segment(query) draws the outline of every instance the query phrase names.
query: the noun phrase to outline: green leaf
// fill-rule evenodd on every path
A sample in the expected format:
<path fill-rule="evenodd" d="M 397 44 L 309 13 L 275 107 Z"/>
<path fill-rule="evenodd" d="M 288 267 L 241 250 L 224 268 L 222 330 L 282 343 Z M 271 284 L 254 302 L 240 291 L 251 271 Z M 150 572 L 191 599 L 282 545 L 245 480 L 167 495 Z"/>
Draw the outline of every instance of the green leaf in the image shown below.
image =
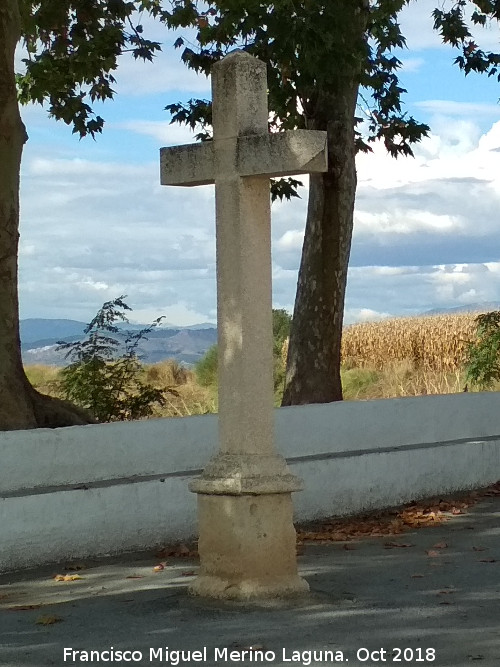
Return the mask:
<path fill-rule="evenodd" d="M 156 17 L 160 17 L 161 4 L 159 0 L 138 0 L 127 2 L 123 0 L 92 1 L 84 0 L 43 0 L 36 2 L 24 0 L 20 4 L 24 42 L 30 56 L 24 60 L 26 72 L 16 76 L 20 102 L 24 104 L 31 102 L 47 105 L 49 115 L 72 126 L 73 132 L 83 137 L 89 135 L 93 137 L 102 131 L 104 120 L 97 116 L 89 103 L 112 98 L 114 93 L 110 85 L 114 80 L 110 73 L 117 68 L 118 57 L 129 50 L 135 58 L 151 61 L 161 45 L 142 36 L 144 29 L 142 23 L 133 27 L 131 19 L 135 12 L 145 11 Z"/>

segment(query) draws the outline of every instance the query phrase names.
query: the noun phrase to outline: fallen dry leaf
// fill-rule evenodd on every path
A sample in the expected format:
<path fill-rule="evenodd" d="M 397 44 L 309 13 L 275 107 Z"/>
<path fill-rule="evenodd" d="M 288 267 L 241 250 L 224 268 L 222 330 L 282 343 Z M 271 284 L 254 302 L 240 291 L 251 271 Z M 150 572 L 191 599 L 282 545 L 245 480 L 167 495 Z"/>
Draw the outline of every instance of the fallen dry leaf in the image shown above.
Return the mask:
<path fill-rule="evenodd" d="M 66 582 L 80 580 L 83 578 L 81 576 L 77 574 L 71 575 L 62 575 L 58 574 L 53 577 L 55 581 L 60 582 Z"/>
<path fill-rule="evenodd" d="M 440 555 L 439 551 L 434 550 L 430 549 L 432 550 L 427 550 L 426 553 L 429 557 L 436 557 L 440 556 Z"/>
<path fill-rule="evenodd" d="M 408 543 L 401 543 L 397 542 L 393 541 L 395 542 L 388 542 L 384 544 L 384 548 L 388 549 L 397 548 L 407 548 L 415 546 L 414 544 Z"/>
<path fill-rule="evenodd" d="M 406 505 L 401 509 L 378 512 L 347 518 L 333 518 L 313 523 L 297 530 L 298 543 L 311 541 L 318 542 L 346 541 L 369 536 L 376 537 L 401 534 L 406 531 L 433 525 L 437 525 L 450 520 L 456 515 L 464 514 L 471 506 L 488 496 L 500 496 L 500 481 L 488 488 L 466 494 L 455 495 L 449 499 L 437 498 L 417 503 L 413 502 Z M 464 529 L 473 529 L 473 526 L 465 526 Z"/>
<path fill-rule="evenodd" d="M 173 557 L 176 558 L 198 558 L 198 552 L 195 544 L 190 547 L 184 543 L 181 543 L 176 545 L 164 548 L 159 552 L 155 555 L 159 558 Z"/>
<path fill-rule="evenodd" d="M 472 550 L 476 552 L 481 552 L 487 550 L 487 548 L 485 547 L 478 547 L 474 546 L 473 545 Z"/>
<path fill-rule="evenodd" d="M 39 625 L 51 625 L 64 620 L 61 617 L 53 615 L 47 616 L 41 616 L 36 619 L 35 623 Z"/>
<path fill-rule="evenodd" d="M 19 605 L 8 607 L 7 610 L 12 611 L 29 611 L 33 610 L 38 609 L 43 606 L 41 605 L 43 604 L 33 604 L 29 605 Z"/>
<path fill-rule="evenodd" d="M 444 549 L 448 547 L 448 545 L 446 542 L 442 541 L 443 542 L 439 542 L 434 545 L 433 546 L 434 549 Z"/>
<path fill-rule="evenodd" d="M 165 568 L 166 563 L 160 563 L 152 568 L 154 572 L 159 572 L 164 570 Z"/>

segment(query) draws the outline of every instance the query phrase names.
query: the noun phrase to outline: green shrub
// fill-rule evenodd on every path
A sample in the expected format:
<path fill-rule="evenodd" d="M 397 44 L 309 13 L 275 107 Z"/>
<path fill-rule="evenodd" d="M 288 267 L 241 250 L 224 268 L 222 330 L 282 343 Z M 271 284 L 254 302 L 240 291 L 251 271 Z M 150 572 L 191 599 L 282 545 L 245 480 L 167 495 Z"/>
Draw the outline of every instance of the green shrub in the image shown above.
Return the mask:
<path fill-rule="evenodd" d="M 289 336 L 291 321 L 291 316 L 284 310 L 273 309 L 272 315 L 273 319 L 273 366 L 274 378 L 275 406 L 281 405 L 281 399 L 284 387 L 286 369 L 282 353 L 283 345 L 285 341 Z M 196 379 L 201 386 L 208 387 L 216 391 L 218 384 L 217 374 L 218 372 L 218 356 L 217 345 L 214 345 L 207 351 L 202 359 L 196 364 L 195 369 Z"/>
<path fill-rule="evenodd" d="M 370 369 L 358 368 L 349 368 L 347 369 L 342 369 L 342 385 L 344 397 L 347 400 L 355 399 L 361 396 L 364 397 L 367 391 L 370 389 L 379 381 L 381 373 L 378 371 Z"/>
<path fill-rule="evenodd" d="M 158 405 L 164 405 L 166 392 L 177 394 L 173 389 L 159 389 L 144 381 L 144 371 L 137 354 L 140 341 L 146 339 L 149 332 L 160 323 L 162 317 L 155 320 L 151 326 L 137 332 L 121 331 L 114 323 L 118 321 L 129 322 L 123 311 L 131 310 L 123 300 L 126 296 L 122 296 L 112 301 L 106 302 L 85 329 L 86 339 L 71 343 L 60 342 L 58 349 L 67 350 L 66 357 L 72 362 L 61 371 L 61 390 L 64 398 L 90 411 L 99 422 L 106 422 L 138 419 L 150 416 Z"/>
<path fill-rule="evenodd" d="M 216 388 L 218 385 L 217 373 L 218 375 L 218 349 L 216 344 L 209 348 L 203 357 L 199 360 L 195 366 L 195 372 L 198 383 L 202 386 Z"/>
<path fill-rule="evenodd" d="M 490 388 L 496 381 L 500 380 L 500 310 L 478 315 L 475 319 L 477 326 L 477 340 L 469 345 L 466 366 L 466 381 L 483 389 Z"/>

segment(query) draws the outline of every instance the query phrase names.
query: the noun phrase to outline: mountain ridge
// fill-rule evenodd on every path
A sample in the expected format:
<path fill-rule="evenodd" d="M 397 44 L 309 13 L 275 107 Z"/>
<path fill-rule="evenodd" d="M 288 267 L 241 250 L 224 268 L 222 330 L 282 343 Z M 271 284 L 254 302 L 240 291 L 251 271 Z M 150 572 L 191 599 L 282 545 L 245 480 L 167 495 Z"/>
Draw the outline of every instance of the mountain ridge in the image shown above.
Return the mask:
<path fill-rule="evenodd" d="M 471 304 L 447 308 L 436 308 L 422 312 L 421 315 L 430 315 L 460 313 L 476 313 L 500 310 L 500 301 L 493 301 L 489 302 L 479 302 Z"/>
<path fill-rule="evenodd" d="M 170 324 L 163 324 L 153 329 L 141 343 L 138 352 L 145 363 L 155 363 L 171 358 L 187 365 L 192 365 L 202 358 L 208 349 L 217 342 L 217 326 L 209 322 L 186 326 L 177 326 Z M 60 341 L 75 342 L 83 337 L 86 323 L 73 319 L 28 318 L 20 321 L 21 349 L 24 363 L 62 366 L 67 363 L 64 350 L 56 351 L 57 345 Z M 500 302 L 492 301 L 445 308 L 436 308 L 425 311 L 419 315 L 426 316 L 467 312 L 485 312 L 500 309 Z M 120 323 L 118 327 L 122 330 L 140 331 L 150 325 Z"/>
<path fill-rule="evenodd" d="M 215 325 L 208 323 L 185 326 L 161 325 L 154 328 L 140 344 L 138 354 L 145 363 L 154 363 L 172 358 L 187 365 L 195 364 L 217 340 L 217 332 Z M 56 350 L 60 341 L 75 342 L 83 338 L 87 323 L 69 319 L 29 318 L 20 321 L 21 350 L 24 363 L 62 366 L 67 363 L 64 350 Z M 150 325 L 119 323 L 119 330 L 124 331 L 138 331 Z"/>

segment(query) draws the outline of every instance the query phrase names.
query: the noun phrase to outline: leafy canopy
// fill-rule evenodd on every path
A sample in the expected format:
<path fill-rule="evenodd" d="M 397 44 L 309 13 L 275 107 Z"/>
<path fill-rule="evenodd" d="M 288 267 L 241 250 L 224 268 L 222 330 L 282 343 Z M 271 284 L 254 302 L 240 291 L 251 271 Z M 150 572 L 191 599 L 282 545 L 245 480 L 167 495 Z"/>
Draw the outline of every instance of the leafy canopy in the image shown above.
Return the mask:
<path fill-rule="evenodd" d="M 434 28 L 439 31 L 444 42 L 458 49 L 460 53 L 454 61 L 467 76 L 470 72 L 485 73 L 489 76 L 495 76 L 500 81 L 498 70 L 500 63 L 500 53 L 484 51 L 475 43 L 471 28 L 479 26 L 484 27 L 494 21 L 500 20 L 500 3 L 496 0 L 454 0 L 450 9 L 436 8 L 433 12 Z M 470 12 L 470 23 L 468 23 L 468 16 Z"/>
<path fill-rule="evenodd" d="M 161 18 L 161 0 L 20 0 L 23 42 L 28 55 L 24 60 L 26 72 L 17 76 L 20 103 L 36 102 L 42 104 L 47 103 L 50 116 L 73 126 L 73 132 L 82 136 L 101 133 L 104 120 L 94 112 L 91 105 L 95 102 L 112 98 L 114 94 L 113 85 L 116 81 L 112 73 L 117 68 L 118 58 L 122 53 L 130 52 L 135 59 L 151 60 L 160 47 L 159 43 L 147 39 L 143 34 L 142 18 L 144 14 Z"/>
<path fill-rule="evenodd" d="M 213 63 L 235 48 L 243 48 L 268 63 L 269 94 L 273 113 L 271 129 L 304 128 L 307 119 L 314 117 L 322 103 L 322 91 L 338 92 L 347 79 L 354 77 L 361 87 L 362 115 L 356 118 L 358 149 L 367 151 L 375 139 L 382 139 L 391 155 L 412 155 L 411 145 L 426 134 L 428 127 L 402 111 L 403 92 L 396 74 L 402 63 L 393 53 L 406 45 L 397 20 L 398 13 L 410 0 L 280 0 L 269 2 L 261 0 L 168 0 L 19 0 L 24 45 L 27 52 L 25 73 L 17 75 L 20 102 L 47 104 L 50 115 L 72 126 L 75 134 L 93 136 L 102 131 L 104 121 L 93 109 L 93 104 L 113 97 L 114 72 L 121 54 L 129 52 L 137 59 L 152 60 L 161 45 L 144 36 L 143 16 L 150 16 L 172 28 L 195 28 L 197 44 L 189 44 L 184 37 L 178 37 L 173 46 L 182 49 L 182 59 L 191 69 L 208 74 Z M 499 77 L 500 54 L 482 50 L 474 41 L 472 29 L 500 18 L 500 3 L 496 0 L 444 0 L 433 12 L 434 26 L 444 41 L 460 51 L 454 62 L 466 73 L 477 72 Z M 174 120 L 201 127 L 199 138 L 210 139 L 211 102 L 193 99 L 186 104 L 168 105 Z M 299 182 L 289 181 L 284 196 L 293 196 Z M 362 17 L 362 22 L 352 21 L 355 14 Z"/>
<path fill-rule="evenodd" d="M 380 0 L 374 3 L 363 0 L 327 0 L 280 0 L 272 3 L 255 0 L 243 3 L 232 0 L 214 0 L 207 2 L 172 0 L 172 10 L 164 13 L 167 23 L 172 28 L 197 27 L 197 46 L 187 44 L 181 36 L 174 45 L 183 49 L 181 58 L 189 68 L 208 74 L 212 65 L 231 50 L 239 47 L 267 62 L 270 105 L 272 112 L 270 130 L 304 128 L 307 120 L 324 113 L 325 90 L 334 95 L 342 93 L 346 83 L 354 79 L 371 98 L 371 109 L 365 109 L 368 119 L 368 134 L 357 131 L 358 148 L 370 151 L 370 143 L 381 137 L 391 155 L 411 154 L 411 144 L 423 137 L 429 128 L 402 111 L 401 95 L 406 91 L 400 86 L 397 73 L 402 63 L 392 53 L 394 49 L 403 47 L 405 43 L 396 16 L 408 0 Z M 210 103 L 205 100 L 192 100 L 187 104 L 174 104 L 167 107 L 173 114 L 173 121 L 201 125 L 202 132 L 199 138 L 208 138 L 206 128 L 210 123 Z M 363 18 L 350 27 L 356 14 Z M 360 125 L 362 117 L 354 119 Z"/>
<path fill-rule="evenodd" d="M 270 131 L 302 128 L 312 119 L 331 114 L 331 102 L 341 93 L 346 82 L 354 80 L 360 87 L 358 114 L 355 120 L 357 150 L 370 151 L 372 142 L 382 140 L 391 156 L 412 155 L 412 145 L 428 134 L 429 126 L 419 122 L 403 110 L 402 97 L 406 91 L 401 85 L 397 75 L 402 63 L 395 54 L 407 45 L 398 22 L 398 14 L 411 0 L 277 0 L 273 2 L 258 0 L 239 2 L 235 0 L 171 0 L 171 9 L 164 12 L 162 17 L 170 28 L 197 28 L 195 45 L 180 36 L 174 45 L 183 51 L 181 57 L 189 68 L 208 74 L 212 65 L 234 48 L 242 48 L 268 63 L 269 98 L 272 114 Z M 500 54 L 481 50 L 474 41 L 471 30 L 500 18 L 500 3 L 496 0 L 445 0 L 433 12 L 434 26 L 444 41 L 459 51 L 455 63 L 466 73 L 485 72 L 490 76 L 497 75 Z M 172 113 L 172 121 L 201 128 L 198 139 L 210 139 L 211 107 L 208 100 L 193 99 L 186 103 L 170 104 L 165 108 Z M 281 180 L 274 190 L 274 196 L 296 196 L 296 186 L 300 183 Z"/>

